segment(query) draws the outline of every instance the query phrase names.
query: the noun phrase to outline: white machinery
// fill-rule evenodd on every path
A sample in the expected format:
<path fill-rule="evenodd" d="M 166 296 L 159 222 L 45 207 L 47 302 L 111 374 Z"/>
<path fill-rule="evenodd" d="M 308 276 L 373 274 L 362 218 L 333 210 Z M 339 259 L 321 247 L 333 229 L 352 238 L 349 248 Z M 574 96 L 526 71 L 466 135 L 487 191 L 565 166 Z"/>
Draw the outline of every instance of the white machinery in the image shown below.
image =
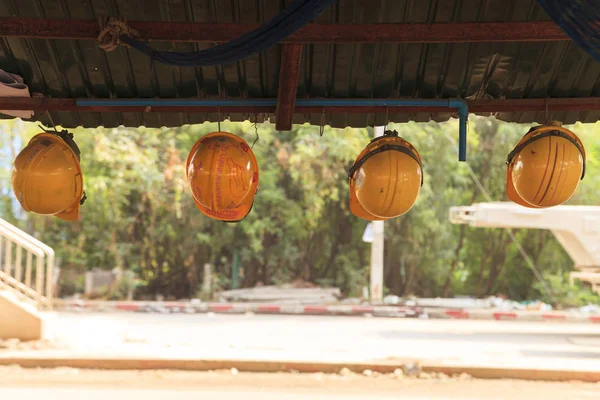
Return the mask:
<path fill-rule="evenodd" d="M 589 283 L 594 291 L 600 293 L 600 206 L 560 206 L 544 209 L 531 209 L 509 202 L 493 202 L 489 203 L 476 203 L 471 206 L 451 207 L 449 214 L 450 221 L 455 224 L 468 224 L 473 227 L 500 228 L 517 228 L 550 229 L 574 262 L 577 272 L 572 272 L 570 276 L 571 281 L 577 279 Z"/>

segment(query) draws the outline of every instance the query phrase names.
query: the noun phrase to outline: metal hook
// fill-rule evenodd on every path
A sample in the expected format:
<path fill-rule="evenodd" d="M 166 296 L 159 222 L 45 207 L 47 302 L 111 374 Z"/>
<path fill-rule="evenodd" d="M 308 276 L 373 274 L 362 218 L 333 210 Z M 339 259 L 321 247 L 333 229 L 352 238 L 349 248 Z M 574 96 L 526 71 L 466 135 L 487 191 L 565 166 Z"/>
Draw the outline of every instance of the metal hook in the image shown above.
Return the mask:
<path fill-rule="evenodd" d="M 52 125 L 50 129 L 46 128 L 40 123 L 38 125 L 44 132 L 48 133 L 52 133 L 59 134 L 59 131 L 58 131 L 49 111 L 47 109 L 46 112 L 49 118 Z M 61 133 L 64 133 L 69 134 L 69 132 L 65 130 L 61 130 L 60 134 Z"/>
<path fill-rule="evenodd" d="M 386 107 L 385 122 L 385 131 L 389 130 L 388 129 L 389 121 L 389 106 Z"/>
<path fill-rule="evenodd" d="M 255 114 L 255 118 L 254 125 L 255 133 L 256 137 L 251 147 L 252 150 L 254 146 L 259 139 L 258 129 L 257 124 L 257 114 Z"/>
<path fill-rule="evenodd" d="M 50 111 L 46 109 L 45 112 L 47 115 L 52 125 L 52 127 L 50 128 L 54 129 L 54 132 L 58 132 L 56 128 L 56 126 L 50 113 Z M 44 128 L 40 125 L 39 125 L 41 129 L 45 131 L 45 132 L 49 132 L 49 130 Z"/>
<path fill-rule="evenodd" d="M 46 128 L 40 123 L 39 125 L 38 123 L 39 128 L 45 132 L 47 133 L 51 131 L 50 130 Z"/>
<path fill-rule="evenodd" d="M 322 111 L 320 123 L 320 136 L 322 137 L 324 133 L 324 124 L 325 110 L 323 106 Z"/>
<path fill-rule="evenodd" d="M 218 107 L 218 131 L 221 132 L 221 124 L 220 126 L 221 118 L 221 114 L 220 107 Z"/>

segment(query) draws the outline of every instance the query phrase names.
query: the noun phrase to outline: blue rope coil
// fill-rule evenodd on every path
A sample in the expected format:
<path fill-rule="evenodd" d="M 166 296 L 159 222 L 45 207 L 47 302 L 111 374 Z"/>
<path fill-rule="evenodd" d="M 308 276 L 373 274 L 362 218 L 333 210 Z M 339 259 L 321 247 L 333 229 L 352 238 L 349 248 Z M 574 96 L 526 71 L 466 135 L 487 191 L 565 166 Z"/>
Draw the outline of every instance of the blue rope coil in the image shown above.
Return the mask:
<path fill-rule="evenodd" d="M 120 35 L 120 41 L 146 54 L 152 59 L 162 63 L 177 66 L 189 67 L 223 65 L 237 62 L 262 51 L 276 44 L 306 25 L 312 21 L 332 4 L 336 0 L 294 0 L 278 15 L 258 28 L 226 43 L 205 50 L 194 52 L 177 52 L 159 51 L 150 47 L 148 43 L 126 34 Z"/>
<path fill-rule="evenodd" d="M 581 48 L 589 55 L 600 62 L 600 0 L 537 0 L 538 4 L 542 7 L 554 22 Z"/>

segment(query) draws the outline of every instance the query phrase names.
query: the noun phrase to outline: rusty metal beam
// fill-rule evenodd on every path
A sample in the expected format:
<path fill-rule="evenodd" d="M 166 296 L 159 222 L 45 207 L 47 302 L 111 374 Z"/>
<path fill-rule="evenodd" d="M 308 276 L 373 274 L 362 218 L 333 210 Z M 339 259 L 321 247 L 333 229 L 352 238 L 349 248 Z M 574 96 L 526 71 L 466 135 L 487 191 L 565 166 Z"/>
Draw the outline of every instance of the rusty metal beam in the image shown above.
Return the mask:
<path fill-rule="evenodd" d="M 165 105 L 148 107 L 144 106 L 113 105 L 107 106 L 89 106 L 77 105 L 77 99 L 53 98 L 24 98 L 0 97 L 0 110 L 33 110 L 37 112 L 50 111 L 92 112 L 144 112 L 207 113 L 238 113 L 251 115 L 257 113 L 275 113 L 275 106 L 243 106 L 239 105 L 231 106 L 178 106 Z M 600 111 L 600 97 L 584 98 L 525 99 L 479 100 L 472 100 L 468 101 L 469 112 L 479 114 L 501 112 L 523 112 L 528 111 L 539 112 L 570 111 Z M 296 106 L 293 114 L 324 113 L 344 113 L 357 114 L 380 113 L 425 113 L 454 112 L 453 109 L 442 107 L 418 107 L 352 106 Z"/>
<path fill-rule="evenodd" d="M 553 111 L 595 111 L 600 110 L 600 97 L 586 97 L 582 98 L 559 98 L 537 99 L 498 99 L 478 100 L 468 101 L 469 111 L 473 113 L 496 112 L 521 112 L 532 111 L 536 112 Z"/>
<path fill-rule="evenodd" d="M 300 44 L 287 44 L 283 46 L 280 65 L 278 93 L 276 111 L 276 129 L 279 131 L 288 131 L 292 129 L 292 119 L 293 119 L 299 75 L 300 64 L 303 46 Z"/>
<path fill-rule="evenodd" d="M 310 24 L 282 41 L 282 43 L 447 43 L 472 42 L 523 42 L 546 41 L 566 41 L 571 39 L 551 21 L 534 21 L 532 22 L 488 22 L 409 24 Z M 128 21 L 129 25 L 139 31 L 142 39 L 154 41 L 183 42 L 226 42 L 258 27 L 258 24 L 207 23 L 152 21 Z M 98 21 L 75 19 L 64 20 L 35 18 L 4 17 L 0 19 L 0 36 L 28 38 L 79 39 L 96 39 L 100 30 Z"/>

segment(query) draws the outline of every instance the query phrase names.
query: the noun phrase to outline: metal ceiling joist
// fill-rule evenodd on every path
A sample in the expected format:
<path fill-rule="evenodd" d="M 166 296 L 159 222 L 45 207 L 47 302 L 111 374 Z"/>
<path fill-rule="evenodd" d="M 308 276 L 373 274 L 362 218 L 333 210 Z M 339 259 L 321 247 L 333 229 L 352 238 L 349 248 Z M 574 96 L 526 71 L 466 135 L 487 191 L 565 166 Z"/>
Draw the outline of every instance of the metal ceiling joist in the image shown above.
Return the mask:
<path fill-rule="evenodd" d="M 276 111 L 276 129 L 280 131 L 292 130 L 292 122 L 294 111 L 299 75 L 300 64 L 303 46 L 300 44 L 285 44 L 282 49 L 279 78 L 278 93 Z"/>
<path fill-rule="evenodd" d="M 386 24 L 310 24 L 281 42 L 298 44 L 309 43 L 449 43 L 472 42 L 520 42 L 565 41 L 571 40 L 560 28 L 550 21 L 535 21 L 531 22 L 494 22 Z M 215 43 L 229 41 L 260 26 L 256 24 L 176 22 L 159 21 L 128 21 L 129 26 L 139 31 L 142 39 L 154 41 Z M 0 22 L 0 36 L 8 37 L 58 39 L 96 39 L 100 31 L 99 21 L 94 20 L 68 19 L 70 20 L 11 17 L 1 17 Z"/>
<path fill-rule="evenodd" d="M 252 100 L 248 100 L 248 105 L 203 105 L 181 106 L 181 99 L 172 99 L 173 104 L 169 106 L 169 100 L 162 100 L 160 106 L 143 105 L 145 101 L 153 99 L 125 99 L 119 106 L 119 100 L 111 100 L 112 105 L 77 105 L 78 99 L 54 98 L 20 98 L 0 97 L 0 110 L 33 110 L 37 112 L 50 111 L 130 112 L 193 113 L 239 113 L 251 115 L 257 113 L 274 113 L 276 107 L 272 105 L 253 105 Z M 516 112 L 593 111 L 600 111 L 600 97 L 583 98 L 525 99 L 480 100 L 467 100 L 469 112 L 474 113 Z M 343 113 L 360 114 L 398 112 L 409 114 L 422 113 L 448 112 L 452 110 L 446 107 L 414 106 L 407 107 L 381 106 L 296 106 L 293 114 L 324 113 Z M 133 100 L 141 105 L 130 105 Z"/>

